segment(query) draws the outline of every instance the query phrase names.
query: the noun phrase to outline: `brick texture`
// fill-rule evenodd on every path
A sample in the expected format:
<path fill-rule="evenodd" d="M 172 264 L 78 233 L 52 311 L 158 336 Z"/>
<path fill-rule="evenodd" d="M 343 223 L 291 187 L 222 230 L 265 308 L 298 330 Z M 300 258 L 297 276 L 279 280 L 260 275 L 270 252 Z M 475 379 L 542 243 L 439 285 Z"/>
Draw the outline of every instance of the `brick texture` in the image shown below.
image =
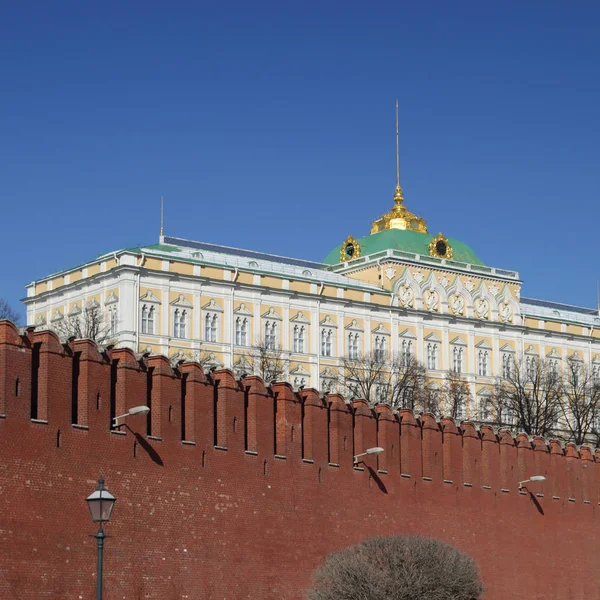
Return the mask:
<path fill-rule="evenodd" d="M 84 500 L 101 474 L 117 500 L 105 547 L 105 599 L 302 599 L 315 568 L 327 554 L 374 534 L 418 533 L 443 539 L 477 559 L 487 589 L 486 600 L 515 599 L 573 600 L 600 598 L 597 561 L 600 544 L 597 512 L 600 498 L 599 456 L 590 449 L 526 438 L 445 419 L 439 424 L 429 415 L 395 414 L 383 405 L 371 410 L 362 400 L 347 404 L 336 394 L 323 400 L 314 389 L 296 393 L 285 383 L 266 388 L 256 376 L 239 381 L 226 369 L 205 376 L 199 366 L 188 362 L 174 370 L 164 357 L 141 358 L 124 349 L 99 353 L 93 344 L 81 340 L 63 347 L 52 333 L 28 331 L 23 337 L 9 321 L 0 323 L 0 599 L 93 599 L 97 564 L 94 531 Z M 152 413 L 130 417 L 114 430 L 110 416 L 148 402 Z M 377 444 L 386 450 L 353 467 L 353 455 Z M 548 478 L 519 493 L 517 482 L 537 473 Z"/>

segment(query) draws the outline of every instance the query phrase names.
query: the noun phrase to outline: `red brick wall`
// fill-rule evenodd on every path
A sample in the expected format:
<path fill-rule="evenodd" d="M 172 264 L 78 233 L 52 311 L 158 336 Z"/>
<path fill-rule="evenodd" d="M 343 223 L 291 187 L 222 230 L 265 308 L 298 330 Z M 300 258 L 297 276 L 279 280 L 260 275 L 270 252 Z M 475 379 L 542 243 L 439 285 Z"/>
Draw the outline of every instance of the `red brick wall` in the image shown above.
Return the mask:
<path fill-rule="evenodd" d="M 90 342 L 76 342 L 65 349 L 52 333 L 30 333 L 23 339 L 11 324 L 0 321 L 0 599 L 94 598 L 96 555 L 94 532 L 84 501 L 101 473 L 118 500 L 107 534 L 105 557 L 105 599 L 301 599 L 310 582 L 312 571 L 326 554 L 374 534 L 419 533 L 440 538 L 471 554 L 480 565 L 488 599 L 587 599 L 600 597 L 597 562 L 600 545 L 597 514 L 600 497 L 599 460 L 589 449 L 518 437 L 465 423 L 459 428 L 448 418 L 437 424 L 428 414 L 417 420 L 408 410 L 396 415 L 383 405 L 371 411 L 363 401 L 348 405 L 335 394 L 323 402 L 314 389 L 295 394 L 286 383 L 266 389 L 257 377 L 237 382 L 229 371 L 217 371 L 209 382 L 197 364 L 184 364 L 174 373 L 164 357 L 152 357 L 141 364 L 129 350 L 115 350 L 101 356 Z M 131 417 L 116 431 L 111 431 L 111 363 L 116 360 L 112 411 L 117 413 L 148 401 L 147 385 L 151 377 L 151 414 Z M 376 444 L 385 448 L 384 454 L 370 456 L 358 469 L 352 466 L 352 455 Z M 40 357 L 37 372 L 37 420 L 31 420 L 34 345 Z M 530 484 L 530 492 L 518 493 L 517 482 L 533 474 L 546 474 L 547 482 Z M 73 355 L 78 354 L 79 376 L 73 377 Z"/>

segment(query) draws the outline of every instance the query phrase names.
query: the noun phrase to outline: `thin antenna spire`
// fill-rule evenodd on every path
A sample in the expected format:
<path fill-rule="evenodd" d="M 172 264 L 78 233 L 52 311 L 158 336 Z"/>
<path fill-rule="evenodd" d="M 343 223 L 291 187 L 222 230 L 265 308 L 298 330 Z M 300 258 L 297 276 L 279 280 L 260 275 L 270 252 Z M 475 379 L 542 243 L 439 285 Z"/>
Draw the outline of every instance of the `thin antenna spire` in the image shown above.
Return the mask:
<path fill-rule="evenodd" d="M 597 281 L 597 303 L 598 313 L 600 316 L 600 282 L 598 279 Z"/>
<path fill-rule="evenodd" d="M 162 238 L 164 235 L 164 198 L 161 194 L 160 209 L 160 237 Z"/>
<path fill-rule="evenodd" d="M 401 186 L 400 185 L 400 168 L 399 147 L 399 127 L 398 104 L 398 99 L 396 99 L 396 165 L 397 187 Z"/>

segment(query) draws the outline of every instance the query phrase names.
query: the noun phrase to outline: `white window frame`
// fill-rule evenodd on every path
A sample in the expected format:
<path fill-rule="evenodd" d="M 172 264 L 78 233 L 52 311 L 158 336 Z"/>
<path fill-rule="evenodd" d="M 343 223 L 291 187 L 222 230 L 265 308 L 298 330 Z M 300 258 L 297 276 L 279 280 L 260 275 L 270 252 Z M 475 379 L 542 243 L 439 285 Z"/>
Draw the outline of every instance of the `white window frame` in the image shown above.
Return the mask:
<path fill-rule="evenodd" d="M 332 327 L 321 327 L 320 338 L 320 353 L 322 357 L 330 357 L 334 356 L 335 332 Z"/>
<path fill-rule="evenodd" d="M 305 353 L 305 346 L 306 338 L 305 340 L 306 329 L 305 325 L 299 324 L 294 324 L 292 329 L 293 339 L 293 353 Z"/>
<path fill-rule="evenodd" d="M 184 307 L 177 306 L 173 308 L 172 315 L 173 337 L 179 339 L 188 339 L 187 332 L 188 334 L 189 318 L 188 310 Z"/>
<path fill-rule="evenodd" d="M 250 321 L 250 317 L 243 315 L 236 315 L 234 324 L 235 334 L 235 345 L 245 347 L 249 346 L 249 336 L 248 336 L 251 325 Z"/>

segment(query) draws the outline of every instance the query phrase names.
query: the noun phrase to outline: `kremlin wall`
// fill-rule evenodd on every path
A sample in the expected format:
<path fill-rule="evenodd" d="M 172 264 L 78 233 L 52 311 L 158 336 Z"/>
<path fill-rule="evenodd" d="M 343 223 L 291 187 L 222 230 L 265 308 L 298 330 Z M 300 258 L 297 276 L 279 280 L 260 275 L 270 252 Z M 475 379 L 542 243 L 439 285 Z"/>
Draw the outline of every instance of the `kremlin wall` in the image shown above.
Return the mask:
<path fill-rule="evenodd" d="M 177 599 L 304 599 L 315 567 L 329 553 L 373 535 L 415 533 L 440 538 L 476 559 L 487 589 L 485 599 L 572 600 L 600 598 L 599 557 L 600 452 L 546 440 L 445 420 L 439 423 L 427 414 L 417 416 L 404 409 L 396 414 L 383 404 L 371 409 L 363 400 L 346 403 L 340 395 L 321 396 L 314 388 L 295 391 L 285 382 L 266 388 L 257 376 L 237 380 L 229 370 L 215 370 L 208 377 L 196 363 L 182 363 L 175 370 L 164 356 L 139 357 L 130 349 L 110 349 L 101 354 L 90 341 L 75 341 L 63 346 L 52 332 L 28 329 L 23 336 L 8 320 L 0 323 L 0 599 L 88 599 L 94 596 L 96 577 L 96 540 L 84 498 L 94 490 L 100 474 L 117 500 L 105 545 L 104 586 L 106 600 Z M 151 407 L 150 415 L 134 415 L 111 429 L 111 418 L 143 403 Z M 386 449 L 353 467 L 353 456 L 375 445 Z M 546 480 L 518 489 L 518 481 L 545 474 Z"/>

